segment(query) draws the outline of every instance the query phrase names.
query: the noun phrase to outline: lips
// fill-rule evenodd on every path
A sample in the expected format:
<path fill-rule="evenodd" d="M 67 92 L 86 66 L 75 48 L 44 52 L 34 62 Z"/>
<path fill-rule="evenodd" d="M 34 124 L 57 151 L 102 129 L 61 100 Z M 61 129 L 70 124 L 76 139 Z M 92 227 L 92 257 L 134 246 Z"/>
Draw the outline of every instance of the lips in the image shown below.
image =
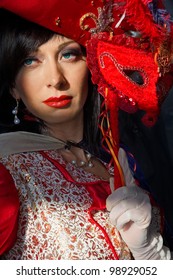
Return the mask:
<path fill-rule="evenodd" d="M 42 102 L 45 104 L 51 107 L 58 108 L 62 108 L 68 105 L 71 101 L 72 97 L 66 95 L 62 95 L 59 97 L 51 97 L 44 101 Z"/>

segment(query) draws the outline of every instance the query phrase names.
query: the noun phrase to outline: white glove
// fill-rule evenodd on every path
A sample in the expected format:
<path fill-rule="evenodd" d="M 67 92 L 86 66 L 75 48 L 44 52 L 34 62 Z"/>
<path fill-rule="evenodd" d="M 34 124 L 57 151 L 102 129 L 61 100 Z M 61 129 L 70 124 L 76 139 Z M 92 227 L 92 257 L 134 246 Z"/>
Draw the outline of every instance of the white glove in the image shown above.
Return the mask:
<path fill-rule="evenodd" d="M 116 226 L 120 233 L 124 241 L 125 241 L 133 255 L 134 259 L 170 259 L 170 253 L 169 249 L 163 246 L 163 239 L 159 233 L 152 232 L 150 227 L 151 219 L 151 207 L 150 200 L 148 196 L 140 187 L 134 185 L 127 187 L 125 186 L 118 189 L 111 194 L 107 199 L 106 203 L 108 211 L 110 211 L 110 219 L 112 223 Z M 112 190 L 113 186 L 113 181 L 111 177 L 110 184 Z M 127 164 L 125 164 L 126 168 L 127 171 Z M 129 173 L 128 176 L 129 179 Z"/>
<path fill-rule="evenodd" d="M 151 206 L 150 201 L 148 195 L 143 192 L 139 187 L 135 186 L 129 187 L 122 187 L 113 192 L 107 199 L 106 203 L 108 211 L 110 211 L 110 219 L 112 223 L 116 226 L 120 233 L 123 239 L 128 246 L 132 254 L 135 259 L 170 259 L 170 254 L 169 249 L 163 246 L 163 240 L 160 234 L 151 232 L 149 227 L 151 220 Z"/>

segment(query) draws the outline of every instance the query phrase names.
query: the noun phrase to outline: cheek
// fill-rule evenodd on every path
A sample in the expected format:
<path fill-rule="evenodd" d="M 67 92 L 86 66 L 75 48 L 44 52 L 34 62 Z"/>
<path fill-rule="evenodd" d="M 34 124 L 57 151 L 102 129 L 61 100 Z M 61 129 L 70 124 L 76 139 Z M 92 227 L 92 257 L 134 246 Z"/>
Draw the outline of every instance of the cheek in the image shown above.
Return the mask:
<path fill-rule="evenodd" d="M 81 104 L 83 107 L 87 98 L 88 92 L 88 72 L 86 72 L 85 75 L 81 76 L 80 82 L 79 80 L 75 82 L 79 85 L 80 83 L 80 91 L 79 89 L 80 95 Z"/>
<path fill-rule="evenodd" d="M 78 75 L 76 75 L 75 79 L 75 83 L 76 87 L 78 86 L 80 90 L 78 91 L 80 91 L 84 94 L 82 95 L 87 95 L 88 91 L 88 77 L 89 71 L 87 67 L 82 68 L 84 69 L 79 70 Z"/>
<path fill-rule="evenodd" d="M 25 103 L 32 100 L 35 96 L 36 98 L 36 92 L 40 91 L 39 90 L 40 85 L 39 84 L 39 79 L 37 79 L 37 82 L 33 77 L 26 76 L 28 77 L 23 76 L 19 76 L 16 81 L 16 89 L 20 97 L 23 101 Z"/>

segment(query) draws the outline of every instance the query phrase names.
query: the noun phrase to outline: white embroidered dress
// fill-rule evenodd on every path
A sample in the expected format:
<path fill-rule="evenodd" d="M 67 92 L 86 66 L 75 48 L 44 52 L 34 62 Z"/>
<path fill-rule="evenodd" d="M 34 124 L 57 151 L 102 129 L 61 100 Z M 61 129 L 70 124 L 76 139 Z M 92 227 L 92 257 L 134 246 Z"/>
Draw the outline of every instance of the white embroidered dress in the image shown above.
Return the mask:
<path fill-rule="evenodd" d="M 120 259 L 131 259 L 130 253 L 115 227 L 111 225 L 109 218 L 109 214 L 106 209 L 99 209 L 90 211 L 94 199 L 91 194 L 87 186 L 92 185 L 91 188 L 101 188 L 108 184 L 94 176 L 93 174 L 86 172 L 81 168 L 75 168 L 70 162 L 67 165 L 56 149 L 51 151 L 45 151 L 45 155 L 53 159 L 76 179 L 72 182 L 67 179 L 61 171 L 41 153 L 37 151 L 20 153 L 2 157 L 0 161 L 6 168 L 12 176 L 16 189 L 17 187 L 20 203 L 20 212 L 18 226 L 17 239 L 13 247 L 7 252 L 3 254 L 2 259 L 21 259 L 26 260 L 30 259 L 39 260 L 47 259 L 56 260 L 78 260 L 76 259 L 85 260 L 103 260 L 116 259 L 116 253 Z M 99 201 L 99 189 L 95 196 Z"/>

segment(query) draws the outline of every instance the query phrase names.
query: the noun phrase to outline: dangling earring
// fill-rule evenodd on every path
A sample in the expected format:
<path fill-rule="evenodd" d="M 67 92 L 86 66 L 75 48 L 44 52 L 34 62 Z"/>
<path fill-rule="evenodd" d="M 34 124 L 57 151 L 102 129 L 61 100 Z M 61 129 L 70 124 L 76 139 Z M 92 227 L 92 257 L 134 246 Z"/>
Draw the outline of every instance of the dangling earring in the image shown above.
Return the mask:
<path fill-rule="evenodd" d="M 14 114 L 14 124 L 16 125 L 20 123 L 20 120 L 17 115 L 18 114 L 19 100 L 16 99 L 16 103 L 17 103 L 16 107 L 12 110 L 12 114 Z"/>

